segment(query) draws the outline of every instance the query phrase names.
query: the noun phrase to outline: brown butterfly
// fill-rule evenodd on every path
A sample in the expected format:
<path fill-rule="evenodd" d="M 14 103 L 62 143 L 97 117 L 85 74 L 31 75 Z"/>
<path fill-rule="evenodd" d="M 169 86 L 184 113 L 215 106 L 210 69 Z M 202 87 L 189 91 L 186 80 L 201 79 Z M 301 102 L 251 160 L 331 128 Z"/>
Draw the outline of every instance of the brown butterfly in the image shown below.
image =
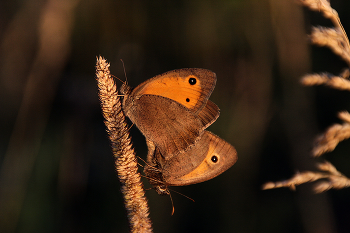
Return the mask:
<path fill-rule="evenodd" d="M 163 195 L 169 195 L 168 186 L 183 186 L 203 182 L 218 176 L 232 166 L 238 159 L 236 151 L 234 147 L 222 139 L 208 131 L 205 131 L 194 146 L 183 152 L 167 160 L 162 156 L 158 148 L 154 148 L 154 155 L 147 158 L 147 164 L 144 169 L 144 172 L 150 183 L 155 189 L 158 194 Z"/>

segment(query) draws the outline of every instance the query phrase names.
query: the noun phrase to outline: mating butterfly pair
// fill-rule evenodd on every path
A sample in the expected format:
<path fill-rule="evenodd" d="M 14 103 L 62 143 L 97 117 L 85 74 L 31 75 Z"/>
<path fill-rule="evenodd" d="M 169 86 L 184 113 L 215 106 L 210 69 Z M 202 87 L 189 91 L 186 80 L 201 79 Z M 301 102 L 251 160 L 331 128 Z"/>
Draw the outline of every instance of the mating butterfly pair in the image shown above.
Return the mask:
<path fill-rule="evenodd" d="M 147 164 L 144 169 L 146 176 L 159 194 L 169 194 L 168 186 L 180 186 L 198 183 L 214 178 L 230 168 L 237 160 L 237 152 L 233 146 L 205 129 L 217 120 L 219 113 L 219 108 L 208 99 L 216 84 L 216 74 L 206 69 L 187 68 L 170 71 L 147 80 L 132 90 L 125 82 L 120 91 L 124 94 L 123 105 L 123 111 L 145 136 L 148 147 Z"/>

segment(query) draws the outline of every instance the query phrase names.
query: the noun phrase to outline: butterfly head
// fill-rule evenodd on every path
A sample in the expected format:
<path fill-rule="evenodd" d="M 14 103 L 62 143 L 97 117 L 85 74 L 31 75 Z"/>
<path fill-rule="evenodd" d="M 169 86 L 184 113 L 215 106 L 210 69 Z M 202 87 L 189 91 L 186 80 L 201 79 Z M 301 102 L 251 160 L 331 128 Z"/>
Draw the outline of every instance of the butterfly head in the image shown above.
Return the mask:
<path fill-rule="evenodd" d="M 161 185 L 154 185 L 154 188 L 157 193 L 157 194 L 162 195 L 170 195 L 170 192 L 167 186 L 168 185 L 163 184 Z"/>
<path fill-rule="evenodd" d="M 170 193 L 168 189 L 168 186 L 164 181 L 163 175 L 161 171 L 157 168 L 153 166 L 147 165 L 146 165 L 144 169 L 144 173 L 145 173 L 147 178 L 149 181 L 149 182 L 153 187 L 156 192 L 160 195 L 170 195 Z"/>
<path fill-rule="evenodd" d="M 123 81 L 122 87 L 121 85 L 120 91 L 122 95 L 129 95 L 131 92 L 131 88 L 128 84 L 126 80 L 124 83 Z"/>

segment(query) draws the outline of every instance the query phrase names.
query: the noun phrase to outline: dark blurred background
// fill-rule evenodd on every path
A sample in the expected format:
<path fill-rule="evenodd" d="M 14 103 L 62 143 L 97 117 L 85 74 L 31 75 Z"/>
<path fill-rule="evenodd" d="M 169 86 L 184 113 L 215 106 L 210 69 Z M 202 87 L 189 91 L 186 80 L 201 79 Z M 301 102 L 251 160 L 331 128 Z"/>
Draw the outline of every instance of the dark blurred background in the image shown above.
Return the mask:
<path fill-rule="evenodd" d="M 295 192 L 288 189 L 260 190 L 264 182 L 288 179 L 297 171 L 315 170 L 315 162 L 327 159 L 346 175 L 350 177 L 350 141 L 343 142 L 332 152 L 318 159 L 310 159 L 310 151 L 315 137 L 332 124 L 340 121 L 336 116 L 338 111 L 350 109 L 350 93 L 323 87 L 302 87 L 300 77 L 306 73 L 326 71 L 338 74 L 347 65 L 326 48 L 311 46 L 307 36 L 312 25 L 332 26 L 330 21 L 323 18 L 321 14 L 304 9 L 292 0 L 180 0 L 176 1 L 126 0 L 24 0 L 24 1 L 0 1 L 0 118 L 0 232 L 128 232 L 128 223 L 100 108 L 95 77 L 96 56 L 101 55 L 111 63 L 112 73 L 124 81 L 125 77 L 120 58 L 124 61 L 129 83 L 133 87 L 154 76 L 176 68 L 194 67 L 210 69 L 217 74 L 218 82 L 210 99 L 221 108 L 221 117 L 208 129 L 236 147 L 239 159 L 233 167 L 218 177 L 203 183 L 172 189 L 194 199 L 195 203 L 172 191 L 175 213 L 172 217 L 170 197 L 157 195 L 154 190 L 147 190 L 154 232 L 293 232 L 317 233 L 330 232 L 350 232 L 350 189 L 332 190 L 315 196 L 311 184 L 299 186 Z M 331 5 L 338 11 L 345 30 L 350 31 L 350 2 L 346 0 L 332 0 Z M 144 159 L 147 152 L 144 139 L 135 126 L 131 130 L 137 154 Z M 146 189 L 151 187 L 145 179 Z"/>

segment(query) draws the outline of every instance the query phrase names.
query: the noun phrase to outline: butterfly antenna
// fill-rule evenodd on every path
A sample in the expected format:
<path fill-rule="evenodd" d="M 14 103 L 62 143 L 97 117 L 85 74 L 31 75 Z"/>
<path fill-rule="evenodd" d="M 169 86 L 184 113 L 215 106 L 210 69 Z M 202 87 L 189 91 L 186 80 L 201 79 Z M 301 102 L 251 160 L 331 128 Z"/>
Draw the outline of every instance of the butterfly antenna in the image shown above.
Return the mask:
<path fill-rule="evenodd" d="M 175 210 L 173 200 L 170 192 L 169 191 L 169 196 L 171 201 L 172 207 L 172 211 L 171 215 L 173 215 Z"/>
<path fill-rule="evenodd" d="M 124 82 L 128 83 L 127 78 L 126 71 L 124 63 L 125 62 L 121 59 L 120 59 L 122 63 L 125 77 L 126 81 Z"/>
<path fill-rule="evenodd" d="M 111 74 L 112 77 L 118 80 L 122 83 L 123 83 L 125 82 L 116 76 Z M 119 94 L 115 96 L 121 97 L 124 97 L 126 95 L 121 95 Z"/>
<path fill-rule="evenodd" d="M 168 189 L 183 196 L 194 202 L 195 202 L 195 200 L 179 192 L 172 189 Z"/>

